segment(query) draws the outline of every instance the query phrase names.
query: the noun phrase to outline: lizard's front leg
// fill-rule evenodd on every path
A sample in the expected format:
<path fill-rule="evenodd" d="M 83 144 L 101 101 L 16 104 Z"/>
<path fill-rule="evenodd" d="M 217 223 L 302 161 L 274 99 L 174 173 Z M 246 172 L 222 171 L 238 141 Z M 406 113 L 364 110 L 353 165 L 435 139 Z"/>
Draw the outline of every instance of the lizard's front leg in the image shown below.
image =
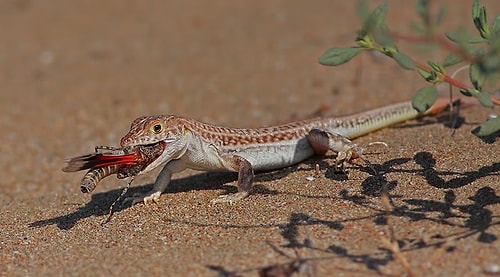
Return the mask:
<path fill-rule="evenodd" d="M 183 171 L 187 168 L 186 164 L 181 160 L 172 160 L 165 165 L 157 177 L 152 190 L 144 194 L 135 194 L 131 197 L 124 198 L 124 203 L 129 202 L 133 205 L 142 202 L 147 205 L 152 202 L 156 202 L 159 200 L 160 196 L 166 189 L 170 183 L 172 175 L 175 173 Z"/>
<path fill-rule="evenodd" d="M 225 165 L 227 170 L 238 172 L 238 181 L 237 185 L 238 189 L 238 192 L 233 194 L 222 195 L 216 198 L 211 201 L 213 203 L 218 203 L 227 202 L 232 203 L 242 199 L 248 196 L 251 189 L 253 185 L 254 175 L 253 168 L 249 161 L 248 161 L 242 157 L 235 155 L 225 155 L 221 157 Z"/>

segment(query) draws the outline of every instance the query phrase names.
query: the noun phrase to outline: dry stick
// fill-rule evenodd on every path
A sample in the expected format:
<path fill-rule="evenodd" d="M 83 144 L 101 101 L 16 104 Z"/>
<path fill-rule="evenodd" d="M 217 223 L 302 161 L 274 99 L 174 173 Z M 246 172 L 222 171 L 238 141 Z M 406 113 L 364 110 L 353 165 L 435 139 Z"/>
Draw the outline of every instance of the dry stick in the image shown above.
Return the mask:
<path fill-rule="evenodd" d="M 313 241 L 309 238 L 311 237 L 309 231 L 305 225 L 306 240 L 305 238 L 304 243 L 306 247 L 309 251 L 310 251 L 312 259 L 316 259 L 317 258 L 312 248 L 313 246 Z M 311 264 L 307 263 L 305 258 L 303 260 L 306 267 L 305 268 L 308 277 L 316 276 L 316 271 L 317 273 L 316 267 L 317 263 Z M 297 250 L 297 248 L 294 248 L 295 254 L 300 260 L 301 258 Z M 299 264 L 299 272 L 297 273 L 300 273 L 301 269 Z"/>
<path fill-rule="evenodd" d="M 306 264 L 307 276 L 309 277 L 313 276 L 310 269 L 307 263 L 306 259 L 302 259 L 299 254 L 296 247 L 293 248 L 296 258 L 293 258 L 275 246 L 267 240 L 265 242 L 275 251 L 279 254 L 287 258 L 292 259 L 291 262 L 282 263 L 278 263 L 268 266 L 257 268 L 259 276 L 290 276 L 294 273 L 301 273 L 302 269 L 302 265 Z"/>
<path fill-rule="evenodd" d="M 451 83 L 447 83 L 449 84 L 449 95 L 450 103 L 449 101 L 450 115 L 450 126 L 452 129 L 452 136 L 453 136 L 456 130 L 455 126 L 456 126 L 458 118 L 459 110 L 459 104 L 457 107 L 457 111 L 458 112 L 454 113 L 453 96 L 452 97 L 453 90 L 453 86 Z M 451 78 L 454 79 L 456 74 L 470 67 L 470 65 L 464 65 L 458 69 L 452 74 Z"/>
<path fill-rule="evenodd" d="M 379 238 L 393 254 L 397 258 L 404 268 L 409 277 L 415 276 L 412 271 L 408 261 L 405 257 L 400 250 L 391 221 L 390 214 L 392 210 L 389 197 L 387 190 L 387 182 L 384 182 L 382 189 L 382 193 L 381 197 L 382 203 L 386 213 L 387 224 L 389 233 L 389 239 L 379 235 Z"/>
<path fill-rule="evenodd" d="M 108 216 L 106 220 L 101 223 L 102 227 L 110 221 L 113 214 L 113 209 L 116 203 L 125 195 L 134 179 L 134 177 L 131 177 L 127 184 L 118 197 L 111 205 L 108 212 Z"/>
<path fill-rule="evenodd" d="M 444 240 L 444 241 L 439 247 L 431 256 L 428 260 L 430 263 L 434 264 L 438 261 L 442 254 L 446 252 L 449 247 L 454 247 L 455 245 L 454 239 L 458 239 L 459 238 L 450 237 Z"/>

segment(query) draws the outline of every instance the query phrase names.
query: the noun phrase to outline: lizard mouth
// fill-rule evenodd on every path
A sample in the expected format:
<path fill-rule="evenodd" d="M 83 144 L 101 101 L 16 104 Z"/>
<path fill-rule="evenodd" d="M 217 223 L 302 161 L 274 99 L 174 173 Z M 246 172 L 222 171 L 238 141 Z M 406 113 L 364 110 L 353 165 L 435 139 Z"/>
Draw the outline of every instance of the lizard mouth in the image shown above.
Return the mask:
<path fill-rule="evenodd" d="M 97 185 L 99 181 L 108 176 L 113 174 L 117 174 L 117 178 L 121 179 L 135 176 L 143 172 L 146 168 L 160 157 L 166 148 L 166 142 L 161 141 L 156 143 L 150 144 L 133 146 L 121 148 L 107 147 L 102 147 L 99 149 L 106 149 L 111 151 L 105 152 L 98 152 L 96 147 L 96 153 L 76 157 L 66 160 L 68 165 L 61 170 L 65 172 L 74 172 L 87 169 L 89 170 L 83 178 L 81 182 L 81 190 L 85 193 L 91 192 Z"/>
<path fill-rule="evenodd" d="M 117 176 L 120 179 L 128 177 L 134 176 L 140 173 L 152 163 L 161 156 L 164 151 L 166 147 L 166 143 L 163 141 L 152 143 L 152 144 L 139 145 L 132 147 L 132 152 L 135 152 L 137 157 L 133 164 L 126 165 L 122 166 L 118 169 Z"/>

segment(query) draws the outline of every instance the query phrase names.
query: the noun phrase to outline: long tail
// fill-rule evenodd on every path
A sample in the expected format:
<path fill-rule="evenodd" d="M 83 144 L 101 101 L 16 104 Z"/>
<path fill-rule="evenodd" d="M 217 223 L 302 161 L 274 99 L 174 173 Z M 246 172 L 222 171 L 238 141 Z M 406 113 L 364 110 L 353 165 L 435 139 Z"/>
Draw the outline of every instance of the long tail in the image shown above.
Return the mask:
<path fill-rule="evenodd" d="M 352 139 L 365 135 L 369 133 L 386 127 L 422 116 L 438 114 L 448 107 L 450 102 L 448 98 L 440 97 L 426 112 L 422 113 L 417 112 L 412 106 L 411 102 L 404 102 L 371 110 L 364 112 L 352 115 L 340 117 L 332 117 L 325 128 L 331 131 L 340 134 L 347 138 Z"/>

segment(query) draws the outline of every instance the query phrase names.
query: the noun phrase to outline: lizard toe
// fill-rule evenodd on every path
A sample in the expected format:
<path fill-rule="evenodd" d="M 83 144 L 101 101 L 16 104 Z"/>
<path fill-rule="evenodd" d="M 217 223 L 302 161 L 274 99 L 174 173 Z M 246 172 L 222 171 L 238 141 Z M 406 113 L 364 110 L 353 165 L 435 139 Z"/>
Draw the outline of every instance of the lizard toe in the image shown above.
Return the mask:
<path fill-rule="evenodd" d="M 157 192 L 151 191 L 153 192 L 144 193 L 146 194 L 138 193 L 134 194 L 132 197 L 128 197 L 123 200 L 123 204 L 127 204 L 130 203 L 130 207 L 131 206 L 135 205 L 139 203 L 144 203 L 145 205 L 149 205 L 153 203 L 157 203 L 160 197 L 161 193 L 162 192 Z"/>

